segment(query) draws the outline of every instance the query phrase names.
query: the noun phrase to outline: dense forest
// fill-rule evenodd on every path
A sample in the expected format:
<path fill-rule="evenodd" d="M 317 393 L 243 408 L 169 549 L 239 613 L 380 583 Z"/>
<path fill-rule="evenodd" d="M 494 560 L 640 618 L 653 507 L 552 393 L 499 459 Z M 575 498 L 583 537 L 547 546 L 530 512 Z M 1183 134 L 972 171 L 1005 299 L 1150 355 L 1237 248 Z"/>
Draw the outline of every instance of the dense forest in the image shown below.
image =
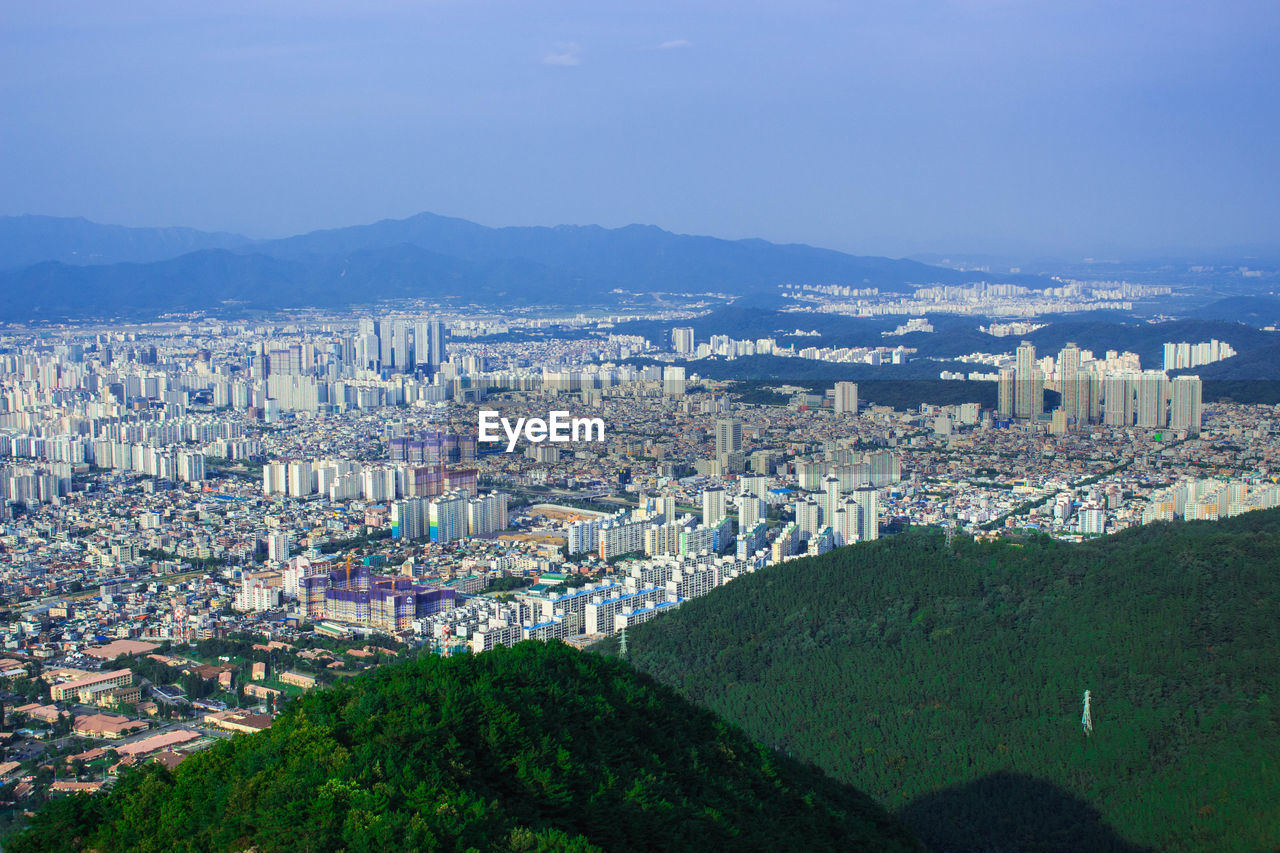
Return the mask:
<path fill-rule="evenodd" d="M 742 732 L 621 662 L 553 643 L 528 643 L 475 656 L 433 657 L 385 667 L 299 699 L 264 733 L 238 736 L 190 758 L 171 772 L 157 766 L 123 773 L 114 789 L 104 795 L 78 795 L 51 802 L 7 848 L 12 853 L 40 851 L 323 851 L 466 850 L 537 851 L 686 850 L 918 850 L 920 844 L 867 796 L 751 741 Z"/>
<path fill-rule="evenodd" d="M 1076 546 L 1042 537 L 984 543 L 958 539 L 949 547 L 940 532 L 924 529 L 776 566 L 728 584 L 628 633 L 630 662 L 740 726 L 756 738 L 870 793 L 899 815 L 928 845 L 941 850 L 1273 850 L 1280 838 L 1280 509 L 1223 521 L 1150 525 Z M 1082 727 L 1082 695 L 1091 690 L 1092 735 Z M 606 654 L 616 654 L 617 641 L 600 644 Z"/>

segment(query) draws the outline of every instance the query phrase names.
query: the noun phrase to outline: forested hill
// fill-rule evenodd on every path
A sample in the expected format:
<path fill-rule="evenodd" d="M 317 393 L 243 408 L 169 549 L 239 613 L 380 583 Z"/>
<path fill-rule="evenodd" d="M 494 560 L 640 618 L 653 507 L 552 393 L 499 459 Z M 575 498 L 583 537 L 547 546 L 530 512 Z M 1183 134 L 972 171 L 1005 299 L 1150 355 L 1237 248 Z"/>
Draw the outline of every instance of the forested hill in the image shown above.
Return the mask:
<path fill-rule="evenodd" d="M 633 664 L 746 729 L 749 734 L 878 797 L 936 850 L 1082 850 L 1152 848 L 1163 850 L 1273 851 L 1280 838 L 1280 509 L 1223 521 L 1152 525 L 1076 546 L 1042 538 L 981 544 L 959 539 L 948 549 L 940 532 L 924 529 L 769 568 L 686 603 L 677 612 L 628 632 Z M 1081 728 L 1083 691 L 1092 690 L 1092 737 Z"/>
<path fill-rule="evenodd" d="M 433 658 L 383 668 L 300 699 L 264 733 L 235 737 L 189 759 L 171 773 L 159 768 L 123 774 L 112 793 L 54 800 L 6 850 L 21 851 L 388 851 L 840 850 L 918 850 L 919 844 L 867 796 L 754 743 L 738 730 L 621 663 L 555 643 L 527 643 L 473 657 Z"/>

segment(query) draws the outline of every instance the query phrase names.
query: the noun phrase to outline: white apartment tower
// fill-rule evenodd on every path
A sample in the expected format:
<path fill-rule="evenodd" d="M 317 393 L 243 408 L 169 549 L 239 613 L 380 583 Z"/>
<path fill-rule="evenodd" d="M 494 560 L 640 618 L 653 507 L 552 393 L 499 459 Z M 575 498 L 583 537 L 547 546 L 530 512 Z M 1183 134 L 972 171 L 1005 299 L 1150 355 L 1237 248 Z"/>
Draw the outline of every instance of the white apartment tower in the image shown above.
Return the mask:
<path fill-rule="evenodd" d="M 721 488 L 707 488 L 702 495 L 702 524 L 708 527 L 717 527 L 726 517 L 726 508 L 725 491 Z"/>
<path fill-rule="evenodd" d="M 856 414 L 858 409 L 858 387 L 856 383 L 843 381 L 835 383 L 834 390 L 834 412 L 838 414 Z"/>
<path fill-rule="evenodd" d="M 1025 341 L 1016 349 L 1016 375 L 1015 416 L 1022 419 L 1036 419 L 1043 413 L 1044 403 L 1044 377 L 1037 364 L 1035 345 Z"/>
<path fill-rule="evenodd" d="M 1186 431 L 1189 435 L 1198 435 L 1200 431 L 1202 408 L 1202 380 L 1197 376 L 1179 376 L 1172 381 L 1171 427 L 1176 430 Z"/>

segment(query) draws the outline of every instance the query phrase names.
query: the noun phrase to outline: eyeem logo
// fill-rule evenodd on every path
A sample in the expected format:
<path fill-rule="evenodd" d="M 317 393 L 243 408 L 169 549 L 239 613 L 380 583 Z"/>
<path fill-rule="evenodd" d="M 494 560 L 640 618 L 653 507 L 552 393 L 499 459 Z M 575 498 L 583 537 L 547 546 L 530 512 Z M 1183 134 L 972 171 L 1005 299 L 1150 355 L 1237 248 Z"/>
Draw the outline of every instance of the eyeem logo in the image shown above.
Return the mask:
<path fill-rule="evenodd" d="M 518 418 L 513 426 L 509 420 L 494 410 L 480 410 L 479 415 L 478 439 L 483 442 L 499 441 L 501 437 L 497 430 L 500 425 L 508 440 L 506 452 L 513 452 L 522 433 L 530 443 L 541 443 L 545 441 L 560 443 L 583 441 L 604 441 L 604 419 L 571 417 L 569 412 L 558 410 L 549 412 L 549 418 Z"/>

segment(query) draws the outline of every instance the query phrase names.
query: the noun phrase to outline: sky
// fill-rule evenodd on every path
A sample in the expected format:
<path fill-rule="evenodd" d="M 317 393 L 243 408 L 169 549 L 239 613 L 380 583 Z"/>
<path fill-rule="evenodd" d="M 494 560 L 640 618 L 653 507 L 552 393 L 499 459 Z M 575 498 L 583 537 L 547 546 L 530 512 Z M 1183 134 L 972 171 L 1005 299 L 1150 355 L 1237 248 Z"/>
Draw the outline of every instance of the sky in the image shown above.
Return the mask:
<path fill-rule="evenodd" d="M 1280 2 L 1073 0 L 784 0 L 680 0 L 332 2 L 63 2 L 44 0 L 0 8 L 0 213 L 76 216 L 123 225 L 178 225 L 272 237 L 429 211 L 493 225 L 652 224 L 678 232 L 808 243 L 864 254 L 951 252 L 1099 254 L 1280 243 Z"/>

